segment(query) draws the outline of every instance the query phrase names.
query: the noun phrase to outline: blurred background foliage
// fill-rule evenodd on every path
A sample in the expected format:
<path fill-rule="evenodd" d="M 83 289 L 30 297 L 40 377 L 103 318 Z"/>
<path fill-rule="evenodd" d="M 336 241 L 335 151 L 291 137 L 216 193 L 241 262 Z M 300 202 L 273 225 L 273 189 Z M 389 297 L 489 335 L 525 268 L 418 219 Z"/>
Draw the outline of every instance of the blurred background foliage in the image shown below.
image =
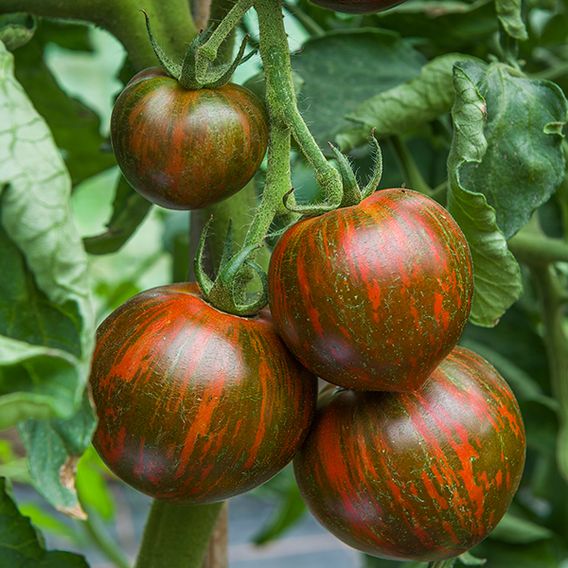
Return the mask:
<path fill-rule="evenodd" d="M 148 207 L 121 180 L 108 141 L 109 120 L 114 98 L 132 72 L 122 45 L 108 33 L 92 26 L 40 19 L 32 39 L 14 51 L 16 77 L 49 127 L 69 171 L 73 187 L 71 201 L 73 218 L 86 247 L 97 323 L 136 292 L 185 277 L 188 271 L 190 232 L 189 214 Z M 347 16 L 324 11 L 304 0 L 286 4 L 286 17 L 303 114 L 322 146 L 351 124 L 344 118 L 365 100 L 417 76 L 426 61 L 451 51 L 487 60 L 502 55 L 495 4 L 488 0 L 412 0 L 381 15 Z M 556 446 L 562 406 L 568 403 L 553 395 L 542 314 L 534 281 L 523 266 L 524 294 L 493 329 L 469 325 L 461 342 L 491 361 L 510 383 L 520 401 L 527 428 L 529 451 L 524 479 L 512 509 L 490 537 L 462 561 L 475 566 L 485 559 L 489 568 L 548 568 L 568 566 L 568 494 L 566 482 L 557 467 Z M 69 542 L 70 548 L 96 547 L 118 568 L 129 565 L 113 537 L 117 511 L 109 485 L 116 483 L 90 447 L 78 463 L 77 498 L 89 516 L 87 521 L 65 519 L 38 499 L 18 502 L 18 507 L 41 531 Z M 443 196 L 452 131 L 448 113 L 403 134 L 382 139 L 385 167 L 382 187 L 426 183 Z M 568 2 L 564 0 L 526 1 L 523 8 L 529 39 L 519 43 L 519 55 L 528 76 L 554 80 L 568 93 Z M 307 514 L 289 467 L 253 495 L 276 504 L 275 514 L 253 540 L 261 547 L 281 537 Z M 0 441 L 0 475 L 17 484 L 32 484 L 26 457 L 13 429 L 6 431 Z M 568 233 L 568 190 L 562 188 L 538 213 L 547 235 L 566 240 Z M 301 200 L 315 198 L 318 191 L 309 167 L 294 153 L 293 182 Z M 259 60 L 257 55 L 238 68 L 234 81 L 259 89 Z M 367 146 L 359 144 L 350 154 L 363 178 L 371 167 Z M 369 568 L 401 567 L 400 563 L 364 557 L 361 562 Z M 250 32 L 253 45 L 257 32 L 254 14 L 247 14 L 240 33 Z M 558 266 L 562 276 L 568 277 L 568 263 Z M 0 513 L 6 515 L 8 505 L 4 501 Z M 426 565 L 418 563 L 406 563 L 407 568 Z M 260 188 L 263 172 L 256 179 Z"/>

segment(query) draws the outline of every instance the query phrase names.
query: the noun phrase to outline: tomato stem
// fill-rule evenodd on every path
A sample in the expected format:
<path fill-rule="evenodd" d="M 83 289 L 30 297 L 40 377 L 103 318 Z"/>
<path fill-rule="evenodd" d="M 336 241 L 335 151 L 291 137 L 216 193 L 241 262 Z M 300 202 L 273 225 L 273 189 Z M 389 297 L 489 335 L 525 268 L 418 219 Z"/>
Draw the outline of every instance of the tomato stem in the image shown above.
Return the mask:
<path fill-rule="evenodd" d="M 171 58 L 182 58 L 187 45 L 197 33 L 191 15 L 189 2 L 185 0 L 169 0 L 168 9 L 164 10 L 162 0 L 3 0 L 0 4 L 0 14 L 16 12 L 25 12 L 36 16 L 84 21 L 93 23 L 109 31 L 124 45 L 135 68 L 139 69 L 155 65 L 157 60 L 147 35 L 144 19 L 140 10 L 145 10 L 152 20 L 154 34 L 161 45 Z"/>
<path fill-rule="evenodd" d="M 163 502 L 157 500 L 153 503 L 145 529 L 142 544 L 136 564 L 136 568 L 201 568 L 206 551 L 208 547 L 210 535 L 214 527 L 223 504 L 219 503 L 207 505 L 183 505 Z"/>
<path fill-rule="evenodd" d="M 562 281 L 554 266 L 550 265 L 543 268 L 541 264 L 532 264 L 531 269 L 531 275 L 536 284 L 540 294 L 542 305 L 542 314 L 546 344 L 549 362 L 552 387 L 556 399 L 559 403 L 559 415 L 560 427 L 557 439 L 557 460 L 560 473 L 568 480 L 568 339 L 564 323 L 565 311 L 567 300 Z"/>
<path fill-rule="evenodd" d="M 432 189 L 424 179 L 417 165 L 405 144 L 400 137 L 394 136 L 389 139 L 397 157 L 404 176 L 409 188 L 429 196 L 432 194 Z"/>
<path fill-rule="evenodd" d="M 337 208 L 341 202 L 343 190 L 341 177 L 339 173 L 326 159 L 306 124 L 298 109 L 292 73 L 288 42 L 282 12 L 282 2 L 273 0 L 254 0 L 254 6 L 258 14 L 260 37 L 260 53 L 263 63 L 266 85 L 266 100 L 271 120 L 271 127 L 288 128 L 306 159 L 314 169 L 317 182 L 323 190 L 326 201 L 320 204 L 298 206 L 288 201 L 289 208 L 294 212 L 313 215 Z M 289 156 L 285 159 L 289 161 Z"/>

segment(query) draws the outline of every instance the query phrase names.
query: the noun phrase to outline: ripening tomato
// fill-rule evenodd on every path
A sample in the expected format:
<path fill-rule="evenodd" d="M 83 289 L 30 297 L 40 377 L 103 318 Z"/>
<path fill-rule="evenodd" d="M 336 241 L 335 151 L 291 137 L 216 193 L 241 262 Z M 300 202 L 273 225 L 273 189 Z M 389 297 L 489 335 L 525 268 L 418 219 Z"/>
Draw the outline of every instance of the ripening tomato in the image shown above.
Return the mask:
<path fill-rule="evenodd" d="M 296 362 L 275 332 L 267 310 L 255 317 L 245 318 L 220 312 L 204 301 L 194 284 L 175 284 L 146 291 L 132 298 L 110 315 L 99 327 L 90 382 L 99 420 L 93 443 L 105 462 L 116 475 L 131 486 L 157 499 L 195 503 L 220 501 L 259 485 L 274 475 L 290 461 L 306 435 L 315 410 L 316 379 Z"/>
<path fill-rule="evenodd" d="M 314 515 L 329 531 L 348 544 L 371 555 L 398 560 L 432 561 L 457 556 L 483 540 L 503 517 L 518 487 L 524 466 L 526 445 L 524 427 L 517 402 L 509 387 L 491 365 L 471 351 L 457 347 L 437 368 L 421 390 L 410 393 L 366 393 L 336 389 L 319 408 L 308 438 L 294 460 L 296 477 L 302 494 Z"/>
<path fill-rule="evenodd" d="M 311 0 L 317 5 L 326 9 L 345 13 L 358 14 L 373 13 L 383 11 L 399 4 L 405 0 Z"/>
<path fill-rule="evenodd" d="M 296 357 L 313 373 L 332 383 L 357 390 L 406 391 L 419 388 L 435 368 L 457 343 L 470 312 L 473 285 L 471 257 L 466 239 L 449 213 L 435 201 L 419 193 L 404 189 L 390 189 L 377 192 L 359 204 L 300 221 L 287 230 L 275 247 L 269 266 L 269 301 L 275 327 Z"/>
<path fill-rule="evenodd" d="M 120 95 L 114 106 L 111 124 L 112 145 L 119 165 L 125 177 L 135 190 L 154 203 L 170 209 L 194 209 L 204 207 L 228 197 L 244 187 L 257 171 L 266 151 L 268 136 L 268 123 L 263 103 L 249 90 L 234 84 L 212 89 L 186 90 L 159 68 L 151 68 L 136 74 Z"/>

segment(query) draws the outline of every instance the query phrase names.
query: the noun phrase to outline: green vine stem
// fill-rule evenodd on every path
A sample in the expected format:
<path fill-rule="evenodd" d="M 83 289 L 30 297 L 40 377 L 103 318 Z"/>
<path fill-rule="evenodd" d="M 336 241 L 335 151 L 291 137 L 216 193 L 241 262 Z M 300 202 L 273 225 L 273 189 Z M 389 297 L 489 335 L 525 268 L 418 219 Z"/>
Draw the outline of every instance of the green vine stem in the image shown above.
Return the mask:
<path fill-rule="evenodd" d="M 409 188 L 429 196 L 433 193 L 431 188 L 424 179 L 406 145 L 401 138 L 397 136 L 390 137 L 391 144 L 399 162 L 402 171 Z"/>
<path fill-rule="evenodd" d="M 260 53 L 263 63 L 266 85 L 266 99 L 271 121 L 271 127 L 288 128 L 305 157 L 314 170 L 317 183 L 324 191 L 326 203 L 315 205 L 296 206 L 290 203 L 290 209 L 302 214 L 318 214 L 335 208 L 340 205 L 342 196 L 342 182 L 340 174 L 326 159 L 306 124 L 298 109 L 292 74 L 292 70 L 287 37 L 284 25 L 281 0 L 255 0 L 254 5 L 258 15 L 260 36 Z"/>
<path fill-rule="evenodd" d="M 219 503 L 210 505 L 183 505 L 154 501 L 144 532 L 142 544 L 135 568 L 201 568 L 208 547 L 209 537 L 215 525 L 223 504 Z"/>
<path fill-rule="evenodd" d="M 559 404 L 559 414 L 560 428 L 557 440 L 557 461 L 560 472 L 564 479 L 568 480 L 568 338 L 565 327 L 565 309 L 568 303 L 568 299 L 561 280 L 554 267 L 550 265 L 544 267 L 538 264 L 534 264 L 530 267 L 532 277 L 538 289 L 542 304 L 542 313 L 547 351 L 548 355 L 553 393 Z"/>
<path fill-rule="evenodd" d="M 146 11 L 153 22 L 153 30 L 159 43 L 171 57 L 181 60 L 188 44 L 196 34 L 188 0 L 169 0 L 166 10 L 160 0 L 1 0 L 0 5 L 0 14 L 16 12 L 26 12 L 36 16 L 75 20 L 93 23 L 109 31 L 123 44 L 135 68 L 139 69 L 153 65 L 157 62 L 147 35 L 144 19 L 140 10 Z"/>
<path fill-rule="evenodd" d="M 554 395 L 559 404 L 559 415 L 560 429 L 557 441 L 557 461 L 560 473 L 568 481 L 568 337 L 565 325 L 566 308 L 568 304 L 568 295 L 565 282 L 557 272 L 554 264 L 558 262 L 568 262 L 568 244 L 565 240 L 548 238 L 543 234 L 535 215 L 530 224 L 509 241 L 509 247 L 518 259 L 527 265 L 540 297 L 543 328 L 550 369 L 551 384 Z"/>
<path fill-rule="evenodd" d="M 86 520 L 82 523 L 85 531 L 93 544 L 100 550 L 102 554 L 118 568 L 129 568 L 129 562 L 122 551 L 101 525 L 98 519 L 94 519 L 94 513 L 89 512 Z"/>

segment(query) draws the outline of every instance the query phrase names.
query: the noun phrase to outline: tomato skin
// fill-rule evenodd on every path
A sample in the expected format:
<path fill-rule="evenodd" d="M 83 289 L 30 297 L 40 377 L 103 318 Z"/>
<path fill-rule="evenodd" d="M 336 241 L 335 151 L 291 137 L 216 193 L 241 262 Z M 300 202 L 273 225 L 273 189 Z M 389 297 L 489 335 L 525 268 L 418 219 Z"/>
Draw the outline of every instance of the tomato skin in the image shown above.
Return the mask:
<path fill-rule="evenodd" d="M 312 0 L 313 3 L 321 7 L 338 12 L 356 14 L 374 13 L 386 10 L 403 2 L 405 0 Z"/>
<path fill-rule="evenodd" d="M 483 540 L 503 517 L 518 487 L 524 466 L 526 445 L 524 426 L 517 402 L 509 387 L 490 364 L 471 351 L 458 346 L 437 368 L 421 390 L 413 393 L 366 393 L 340 390 L 319 408 L 309 436 L 294 460 L 295 474 L 302 494 L 314 515 L 329 531 L 351 546 L 375 556 L 399 560 L 433 561 L 457 556 Z"/>
<path fill-rule="evenodd" d="M 159 68 L 149 68 L 135 75 L 117 99 L 113 111 L 111 123 L 112 145 L 119 165 L 124 175 L 133 188 L 153 203 L 172 209 L 194 209 L 204 207 L 228 197 L 243 188 L 254 175 L 261 163 L 267 147 L 268 133 L 267 117 L 262 102 L 249 90 L 231 83 L 215 89 L 186 90 Z"/>
<path fill-rule="evenodd" d="M 305 437 L 314 414 L 317 387 L 315 378 L 298 364 L 275 333 L 267 310 L 255 318 L 242 318 L 220 312 L 205 302 L 193 284 L 177 284 L 152 289 L 133 297 L 109 316 L 99 327 L 90 383 L 99 419 L 94 445 L 105 462 L 116 475 L 131 486 L 157 499 L 193 503 L 216 502 L 249 490 L 269 479 L 290 461 Z"/>
<path fill-rule="evenodd" d="M 275 326 L 287 345 L 304 366 L 327 381 L 347 388 L 376 391 L 407 391 L 419 388 L 438 364 L 457 343 L 470 312 L 473 283 L 471 257 L 465 237 L 447 211 L 434 201 L 414 191 L 403 189 L 390 189 L 377 192 L 357 205 L 301 221 L 290 228 L 276 245 L 269 267 L 269 302 Z"/>

